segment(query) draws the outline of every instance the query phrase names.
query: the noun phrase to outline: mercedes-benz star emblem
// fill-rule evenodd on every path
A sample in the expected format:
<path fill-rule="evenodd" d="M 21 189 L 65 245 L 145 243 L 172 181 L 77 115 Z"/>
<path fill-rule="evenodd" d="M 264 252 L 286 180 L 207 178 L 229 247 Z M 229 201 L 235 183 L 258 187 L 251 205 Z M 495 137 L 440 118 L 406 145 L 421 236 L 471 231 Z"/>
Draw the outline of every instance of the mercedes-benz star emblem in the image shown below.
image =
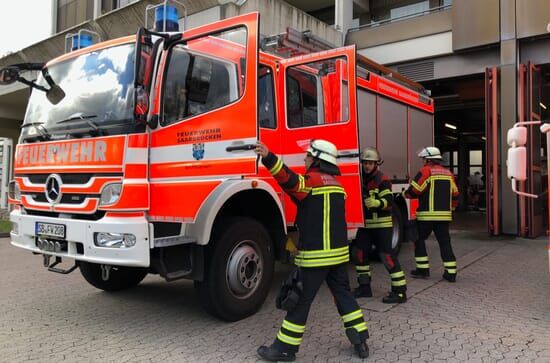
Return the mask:
<path fill-rule="evenodd" d="M 62 180 L 60 176 L 56 174 L 52 174 L 47 177 L 45 187 L 45 194 L 46 198 L 51 204 L 55 204 L 60 201 L 62 196 L 61 192 L 61 188 Z"/>

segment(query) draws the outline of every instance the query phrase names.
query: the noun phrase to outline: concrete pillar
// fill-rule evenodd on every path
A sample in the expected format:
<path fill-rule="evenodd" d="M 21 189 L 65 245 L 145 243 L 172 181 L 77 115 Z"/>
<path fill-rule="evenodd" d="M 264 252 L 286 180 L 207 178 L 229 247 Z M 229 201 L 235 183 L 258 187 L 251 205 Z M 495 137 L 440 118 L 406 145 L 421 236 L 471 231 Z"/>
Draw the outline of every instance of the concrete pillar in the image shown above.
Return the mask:
<path fill-rule="evenodd" d="M 95 19 L 101 16 L 101 5 L 102 1 L 100 0 L 94 0 L 93 7 L 93 19 Z"/>
<path fill-rule="evenodd" d="M 516 15 L 516 0 L 500 0 L 500 24 L 501 22 L 500 35 L 501 39 L 500 46 L 501 70 L 500 83 L 500 157 L 499 157 L 501 168 L 500 179 L 501 191 L 500 195 L 501 217 L 501 232 L 505 234 L 518 234 L 518 211 L 517 198 L 511 189 L 511 185 L 506 173 L 505 163 L 508 147 L 506 142 L 507 138 L 507 130 L 513 126 L 517 119 L 518 89 L 518 42 L 516 36 L 516 27 L 515 23 Z"/>
<path fill-rule="evenodd" d="M 50 0 L 51 2 L 51 33 L 52 35 L 57 33 L 57 8 L 58 10 L 57 4 L 58 6 L 58 0 Z"/>
<path fill-rule="evenodd" d="M 353 1 L 349 0 L 335 0 L 335 29 L 341 31 L 344 37 L 347 32 L 347 30 L 351 27 L 353 18 Z"/>

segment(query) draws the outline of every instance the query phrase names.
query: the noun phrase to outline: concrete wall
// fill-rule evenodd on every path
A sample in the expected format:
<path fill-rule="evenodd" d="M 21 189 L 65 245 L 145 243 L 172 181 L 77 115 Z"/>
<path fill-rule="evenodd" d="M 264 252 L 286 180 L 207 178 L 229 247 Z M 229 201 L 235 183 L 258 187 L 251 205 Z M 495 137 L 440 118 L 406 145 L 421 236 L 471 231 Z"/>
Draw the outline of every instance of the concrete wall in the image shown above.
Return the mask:
<path fill-rule="evenodd" d="M 397 21 L 378 26 L 354 30 L 347 33 L 346 37 L 345 44 L 356 44 L 358 49 L 362 49 L 405 40 L 451 31 L 452 27 L 452 23 L 451 10 L 443 10 L 414 18 Z"/>
<path fill-rule="evenodd" d="M 342 33 L 336 30 L 331 26 L 290 5 L 283 1 L 279 0 L 248 0 L 245 4 L 240 7 L 233 4 L 226 4 L 221 15 L 225 18 L 254 11 L 260 11 L 260 33 L 263 35 L 272 35 L 281 33 L 285 31 L 287 27 L 291 27 L 300 31 L 309 30 L 315 35 L 335 45 L 339 46 L 343 44 L 343 37 Z"/>

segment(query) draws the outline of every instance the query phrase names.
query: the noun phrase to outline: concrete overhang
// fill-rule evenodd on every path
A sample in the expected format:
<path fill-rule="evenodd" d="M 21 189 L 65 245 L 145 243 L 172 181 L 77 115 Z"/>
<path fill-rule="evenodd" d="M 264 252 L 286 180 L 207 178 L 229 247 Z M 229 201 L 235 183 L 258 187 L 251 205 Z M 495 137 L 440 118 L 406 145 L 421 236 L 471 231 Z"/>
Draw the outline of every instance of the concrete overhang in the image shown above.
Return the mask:
<path fill-rule="evenodd" d="M 440 11 L 408 19 L 386 23 L 377 26 L 363 27 L 352 29 L 346 34 L 345 45 L 356 44 L 358 49 L 363 49 L 396 42 L 452 31 L 452 14 L 450 9 Z"/>

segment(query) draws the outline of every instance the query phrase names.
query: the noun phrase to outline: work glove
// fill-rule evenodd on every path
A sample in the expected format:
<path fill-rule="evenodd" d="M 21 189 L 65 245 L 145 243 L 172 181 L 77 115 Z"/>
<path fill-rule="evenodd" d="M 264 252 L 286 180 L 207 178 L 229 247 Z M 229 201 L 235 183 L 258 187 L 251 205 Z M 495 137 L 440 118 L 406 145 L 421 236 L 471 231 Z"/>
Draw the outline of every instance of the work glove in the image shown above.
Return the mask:
<path fill-rule="evenodd" d="M 381 201 L 372 197 L 365 199 L 365 203 L 366 207 L 370 209 L 379 208 L 381 205 Z"/>

